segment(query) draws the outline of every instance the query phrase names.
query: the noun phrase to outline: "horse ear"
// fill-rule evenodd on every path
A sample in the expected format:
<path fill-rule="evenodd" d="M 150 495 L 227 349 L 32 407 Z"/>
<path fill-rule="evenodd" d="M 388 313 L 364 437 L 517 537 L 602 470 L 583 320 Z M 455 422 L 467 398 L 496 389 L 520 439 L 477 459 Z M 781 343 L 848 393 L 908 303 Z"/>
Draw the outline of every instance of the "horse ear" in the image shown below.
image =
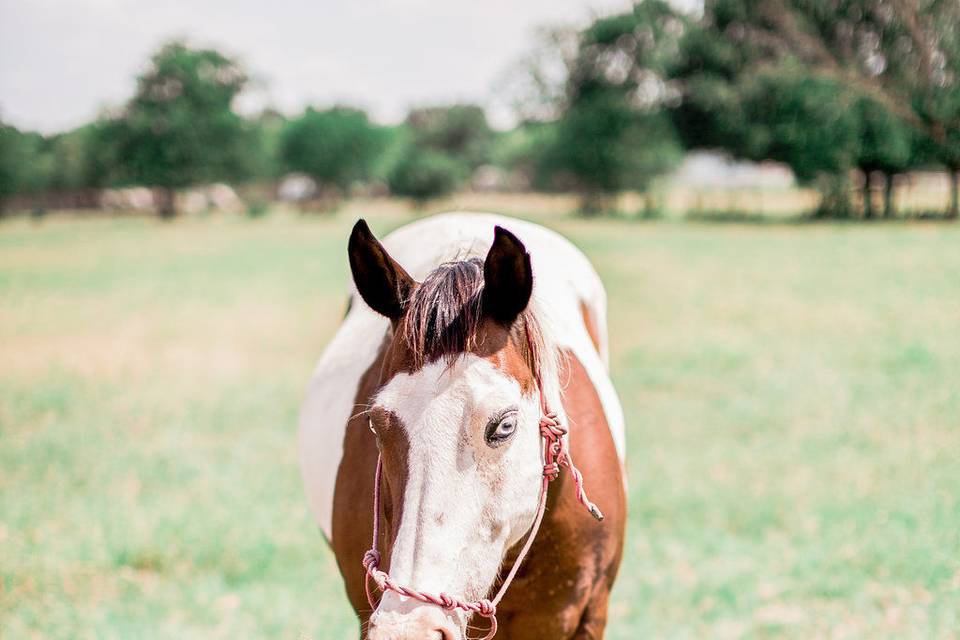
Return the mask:
<path fill-rule="evenodd" d="M 364 219 L 359 219 L 353 228 L 348 245 L 348 256 L 354 282 L 361 297 L 373 310 L 392 320 L 397 320 L 403 315 L 409 297 L 415 283 L 412 277 L 389 255 L 384 247 L 373 235 Z"/>
<path fill-rule="evenodd" d="M 495 226 L 494 241 L 484 262 L 484 284 L 482 306 L 485 315 L 502 324 L 511 324 L 524 310 L 528 304 L 532 293 L 533 279 L 530 256 L 521 241 L 514 234 L 499 226 Z"/>

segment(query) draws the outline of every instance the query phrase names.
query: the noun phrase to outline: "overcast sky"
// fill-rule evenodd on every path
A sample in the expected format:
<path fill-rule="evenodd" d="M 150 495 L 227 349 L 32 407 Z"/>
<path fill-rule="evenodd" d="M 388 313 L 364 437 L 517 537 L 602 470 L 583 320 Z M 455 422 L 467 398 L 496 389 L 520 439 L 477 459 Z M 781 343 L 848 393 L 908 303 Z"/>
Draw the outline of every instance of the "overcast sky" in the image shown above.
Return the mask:
<path fill-rule="evenodd" d="M 370 110 L 380 122 L 399 121 L 411 105 L 467 100 L 492 105 L 498 82 L 514 62 L 532 46 L 537 26 L 585 23 L 591 16 L 629 8 L 629 0 L 320 0 L 277 0 L 0 0 L 0 118 L 17 126 L 49 132 L 73 127 L 94 117 L 104 107 L 122 104 L 133 90 L 135 76 L 158 45 L 168 39 L 184 37 L 194 44 L 213 45 L 241 59 L 257 81 L 246 101 L 248 105 L 272 104 L 291 114 L 309 104 L 352 103 Z"/>

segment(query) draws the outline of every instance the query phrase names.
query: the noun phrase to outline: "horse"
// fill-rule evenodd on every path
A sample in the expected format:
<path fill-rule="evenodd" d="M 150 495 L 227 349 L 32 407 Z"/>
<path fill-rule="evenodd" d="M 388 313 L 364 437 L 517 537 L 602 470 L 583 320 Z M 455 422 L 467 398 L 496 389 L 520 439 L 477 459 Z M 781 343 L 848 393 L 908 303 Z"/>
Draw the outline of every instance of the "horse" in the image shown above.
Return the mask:
<path fill-rule="evenodd" d="M 603 638 L 609 597 L 620 564 L 625 530 L 624 421 L 618 397 L 609 377 L 605 288 L 587 258 L 563 236 L 536 224 L 492 214 L 448 213 L 425 218 L 399 228 L 380 242 L 361 218 L 353 228 L 347 247 L 352 283 L 346 316 L 312 373 L 300 414 L 299 444 L 301 472 L 310 508 L 335 556 L 348 597 L 360 623 L 360 636 L 372 640 L 464 640 L 472 634 L 516 640 Z"/>

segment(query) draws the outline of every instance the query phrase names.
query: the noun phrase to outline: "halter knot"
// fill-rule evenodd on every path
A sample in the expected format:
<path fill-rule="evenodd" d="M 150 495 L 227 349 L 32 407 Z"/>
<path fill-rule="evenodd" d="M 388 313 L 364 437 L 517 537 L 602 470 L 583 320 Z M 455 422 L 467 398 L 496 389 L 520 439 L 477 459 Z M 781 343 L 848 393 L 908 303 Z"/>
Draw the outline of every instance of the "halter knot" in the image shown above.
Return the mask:
<path fill-rule="evenodd" d="M 485 617 L 492 618 L 496 615 L 496 607 L 489 599 L 481 599 L 476 602 L 476 613 Z"/>
<path fill-rule="evenodd" d="M 558 416 L 555 412 L 550 412 L 542 416 L 540 420 L 541 432 L 545 437 L 554 438 L 564 436 L 567 432 L 567 428 L 559 421 Z M 547 433 L 551 434 L 548 436 L 545 434 Z"/>
<path fill-rule="evenodd" d="M 551 481 L 556 480 L 559 476 L 560 470 L 560 466 L 557 462 L 553 462 L 544 465 L 543 471 L 543 475 Z"/>
<path fill-rule="evenodd" d="M 459 604 L 460 604 L 458 600 L 449 595 L 445 593 L 441 593 L 438 595 L 439 605 L 445 609 L 452 610 L 457 608 Z"/>

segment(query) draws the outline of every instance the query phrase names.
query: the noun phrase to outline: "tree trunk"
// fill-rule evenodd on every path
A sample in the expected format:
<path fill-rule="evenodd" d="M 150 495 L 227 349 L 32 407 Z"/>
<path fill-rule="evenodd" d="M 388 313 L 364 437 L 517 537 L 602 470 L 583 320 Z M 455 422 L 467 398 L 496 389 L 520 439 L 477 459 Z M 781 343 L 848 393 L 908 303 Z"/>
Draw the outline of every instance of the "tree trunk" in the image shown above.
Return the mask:
<path fill-rule="evenodd" d="M 607 201 L 606 194 L 599 190 L 592 189 L 588 189 L 581 194 L 581 201 L 579 215 L 586 217 L 593 217 L 598 216 L 606 211 L 607 207 Z"/>
<path fill-rule="evenodd" d="M 888 219 L 894 218 L 896 214 L 894 200 L 894 175 L 890 173 L 885 173 L 884 200 L 884 217 Z"/>
<path fill-rule="evenodd" d="M 176 191 L 171 187 L 161 187 L 157 189 L 158 210 L 161 219 L 170 220 L 177 216 L 176 204 Z"/>
<path fill-rule="evenodd" d="M 844 176 L 838 176 L 822 175 L 817 181 L 817 188 L 821 195 L 820 203 L 813 215 L 817 218 L 849 219 L 854 216 L 855 210 L 854 203 L 851 197 L 852 190 L 848 179 Z"/>
<path fill-rule="evenodd" d="M 951 196 L 950 207 L 947 213 L 947 218 L 954 220 L 960 216 L 960 167 L 953 167 L 949 169 L 950 188 Z"/>
<path fill-rule="evenodd" d="M 864 182 L 862 190 L 863 206 L 863 214 L 865 219 L 872 219 L 874 216 L 871 188 L 871 175 L 869 171 L 864 171 Z"/>

